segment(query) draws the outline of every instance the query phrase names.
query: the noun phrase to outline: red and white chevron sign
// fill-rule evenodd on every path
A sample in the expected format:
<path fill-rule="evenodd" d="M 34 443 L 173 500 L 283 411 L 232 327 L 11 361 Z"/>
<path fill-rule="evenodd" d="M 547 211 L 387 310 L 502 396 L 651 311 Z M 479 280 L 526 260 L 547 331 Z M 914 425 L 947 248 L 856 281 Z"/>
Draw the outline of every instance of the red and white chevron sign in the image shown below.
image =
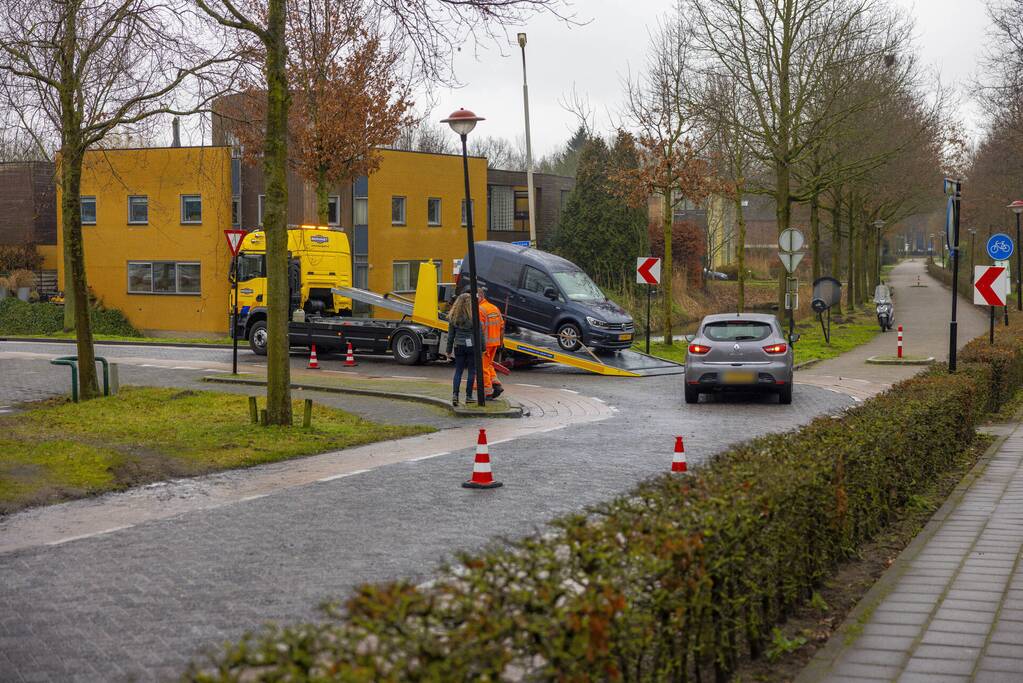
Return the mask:
<path fill-rule="evenodd" d="M 639 257 L 637 260 L 637 283 L 642 284 L 655 285 L 660 283 L 661 273 L 661 259 L 652 257 Z"/>
<path fill-rule="evenodd" d="M 1008 282 L 1006 268 L 999 266 L 975 266 L 974 293 L 974 305 L 1002 306 L 1006 305 Z"/>

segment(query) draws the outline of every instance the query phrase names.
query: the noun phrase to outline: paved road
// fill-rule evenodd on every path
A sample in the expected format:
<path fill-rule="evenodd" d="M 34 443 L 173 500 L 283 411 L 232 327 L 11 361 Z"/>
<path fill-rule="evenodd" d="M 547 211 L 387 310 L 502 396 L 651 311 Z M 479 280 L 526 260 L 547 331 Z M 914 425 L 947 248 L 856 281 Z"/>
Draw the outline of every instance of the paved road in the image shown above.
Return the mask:
<path fill-rule="evenodd" d="M 947 362 L 951 308 L 950 290 L 929 276 L 921 259 L 900 262 L 892 271 L 888 280 L 895 290 L 895 324 L 904 327 L 904 352 L 908 355 L 933 356 L 938 362 Z M 897 334 L 893 331 L 878 336 L 872 341 L 836 358 L 823 362 L 797 373 L 796 382 L 836 388 L 861 398 L 869 397 L 914 374 L 921 369 L 917 366 L 866 365 L 865 359 L 877 355 L 894 355 L 897 349 Z M 988 319 L 982 310 L 960 296 L 957 314 L 959 347 L 987 331 Z"/>
<path fill-rule="evenodd" d="M 491 448 L 495 474 L 506 486 L 494 491 L 467 491 L 458 485 L 471 473 L 472 448 L 451 448 L 448 454 L 372 467 L 367 471 L 291 487 L 252 499 L 228 497 L 211 505 L 201 488 L 180 487 L 182 512 L 80 539 L 0 553 L 0 680 L 160 680 L 174 678 L 201 649 L 236 637 L 268 620 L 286 621 L 316 617 L 316 606 L 327 598 L 345 596 L 357 583 L 403 577 L 424 578 L 455 551 L 476 549 L 497 538 L 528 534 L 553 517 L 602 501 L 669 467 L 674 434 L 685 434 L 689 459 L 696 465 L 729 445 L 768 431 L 788 430 L 820 414 L 838 411 L 852 403 L 850 397 L 818 387 L 798 387 L 792 406 L 779 406 L 774 399 L 737 398 L 685 406 L 679 376 L 623 379 L 543 370 L 517 373 L 508 382 L 510 394 L 548 401 L 558 395 L 608 407 L 601 420 L 521 435 Z M 104 347 L 103 354 L 121 361 L 123 383 L 146 381 L 194 387 L 206 368 L 227 362 L 229 351 Z M 0 343 L 0 405 L 30 391 L 57 391 L 63 376 L 47 374 L 45 361 L 27 354 L 65 354 L 67 346 Z M 364 359 L 358 371 L 370 374 L 448 376 L 448 367 L 411 369 Z M 421 407 L 388 404 L 374 417 L 414 422 Z M 72 514 L 94 506 L 123 503 L 129 493 L 59 506 Z M 0 522 L 0 536 L 16 533 L 19 523 L 52 512 L 30 511 Z M 339 405 L 365 410 L 365 404 L 352 397 L 334 397 Z M 340 370 L 339 359 L 321 360 L 326 369 Z M 451 418 L 430 414 L 440 427 Z M 259 476 L 260 467 L 237 476 Z M 262 360 L 246 354 L 247 366 Z"/>

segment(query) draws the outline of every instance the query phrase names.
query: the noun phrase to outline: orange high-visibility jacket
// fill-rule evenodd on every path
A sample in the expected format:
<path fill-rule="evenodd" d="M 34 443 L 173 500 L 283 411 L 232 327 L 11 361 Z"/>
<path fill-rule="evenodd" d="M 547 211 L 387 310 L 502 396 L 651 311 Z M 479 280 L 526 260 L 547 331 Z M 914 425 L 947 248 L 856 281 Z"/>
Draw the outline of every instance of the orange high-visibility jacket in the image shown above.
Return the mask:
<path fill-rule="evenodd" d="M 485 299 L 480 301 L 479 308 L 480 317 L 485 337 L 485 346 L 498 346 L 502 343 L 502 339 L 504 324 L 504 320 L 498 308 L 487 300 Z"/>

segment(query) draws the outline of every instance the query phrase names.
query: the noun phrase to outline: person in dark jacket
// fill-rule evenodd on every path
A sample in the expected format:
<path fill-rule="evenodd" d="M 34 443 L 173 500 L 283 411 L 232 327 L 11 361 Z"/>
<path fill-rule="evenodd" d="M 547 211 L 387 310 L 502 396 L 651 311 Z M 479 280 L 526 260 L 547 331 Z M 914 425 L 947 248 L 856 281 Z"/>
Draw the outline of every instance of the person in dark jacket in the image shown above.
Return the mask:
<path fill-rule="evenodd" d="M 457 296 L 448 314 L 447 356 L 454 356 L 455 369 L 453 379 L 453 389 L 452 406 L 459 406 L 459 389 L 463 372 L 466 371 L 466 403 L 472 402 L 472 390 L 475 379 L 475 368 L 473 342 L 471 300 L 471 295 L 467 292 Z"/>

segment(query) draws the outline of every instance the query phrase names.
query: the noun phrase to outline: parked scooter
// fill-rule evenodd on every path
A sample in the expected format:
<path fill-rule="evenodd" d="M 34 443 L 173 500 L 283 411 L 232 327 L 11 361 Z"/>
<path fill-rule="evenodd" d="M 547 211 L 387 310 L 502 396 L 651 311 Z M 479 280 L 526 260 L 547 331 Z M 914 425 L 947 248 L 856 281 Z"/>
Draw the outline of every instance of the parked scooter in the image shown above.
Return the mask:
<path fill-rule="evenodd" d="M 882 332 L 892 329 L 894 318 L 894 305 L 889 287 L 882 282 L 876 287 L 873 300 L 876 306 L 876 313 L 879 325 Z"/>

